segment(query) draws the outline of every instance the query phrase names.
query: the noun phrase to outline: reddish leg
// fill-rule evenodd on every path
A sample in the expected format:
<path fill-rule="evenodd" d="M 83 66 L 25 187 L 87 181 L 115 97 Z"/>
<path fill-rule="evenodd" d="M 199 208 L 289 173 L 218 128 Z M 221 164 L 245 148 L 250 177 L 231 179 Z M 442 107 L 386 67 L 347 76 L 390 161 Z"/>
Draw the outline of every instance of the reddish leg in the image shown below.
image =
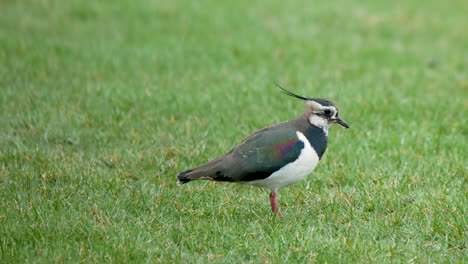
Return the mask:
<path fill-rule="evenodd" d="M 276 192 L 271 192 L 270 195 L 270 201 L 273 214 L 274 213 L 278 213 L 278 203 L 276 197 Z"/>

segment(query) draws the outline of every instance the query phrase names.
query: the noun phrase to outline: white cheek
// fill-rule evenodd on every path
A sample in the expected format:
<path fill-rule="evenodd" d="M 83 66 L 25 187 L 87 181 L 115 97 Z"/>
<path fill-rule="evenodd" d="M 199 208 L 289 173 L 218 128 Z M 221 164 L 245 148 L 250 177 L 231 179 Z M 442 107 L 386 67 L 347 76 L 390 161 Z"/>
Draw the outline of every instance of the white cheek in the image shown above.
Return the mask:
<path fill-rule="evenodd" d="M 326 130 L 330 127 L 330 124 L 323 118 L 317 115 L 311 115 L 309 118 L 309 122 L 314 125 L 318 127 L 320 127 Z"/>

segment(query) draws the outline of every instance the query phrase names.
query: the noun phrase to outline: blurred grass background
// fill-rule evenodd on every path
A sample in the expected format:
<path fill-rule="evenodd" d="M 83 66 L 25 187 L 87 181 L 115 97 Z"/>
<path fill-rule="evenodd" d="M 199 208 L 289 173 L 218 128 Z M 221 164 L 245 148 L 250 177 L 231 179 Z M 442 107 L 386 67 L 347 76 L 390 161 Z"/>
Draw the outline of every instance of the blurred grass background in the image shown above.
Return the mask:
<path fill-rule="evenodd" d="M 256 1 L 53 1 L 0 1 L 0 263 L 31 262 L 248 262 L 324 262 L 465 263 L 467 253 L 467 183 L 468 37 L 466 33 L 468 5 L 467 1 Z M 272 82 L 278 82 L 293 92 L 306 96 L 328 98 L 338 104 L 342 117 L 353 129 L 331 128 L 328 150 L 322 162 L 306 181 L 281 191 L 279 198 L 283 219 L 270 216 L 267 192 L 253 187 L 204 182 L 175 186 L 175 173 L 221 155 L 254 131 L 268 125 L 294 118 L 302 113 L 303 104 L 281 94 Z"/>

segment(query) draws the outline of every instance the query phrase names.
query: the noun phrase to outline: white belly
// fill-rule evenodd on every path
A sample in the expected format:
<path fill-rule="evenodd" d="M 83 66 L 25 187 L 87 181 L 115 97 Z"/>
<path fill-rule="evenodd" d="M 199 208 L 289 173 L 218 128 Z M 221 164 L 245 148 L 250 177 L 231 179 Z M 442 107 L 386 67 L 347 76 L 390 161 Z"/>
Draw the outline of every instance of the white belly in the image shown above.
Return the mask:
<path fill-rule="evenodd" d="M 260 187 L 266 188 L 274 192 L 275 192 L 282 188 L 296 183 L 306 178 L 314 169 L 319 162 L 319 158 L 317 154 L 305 136 L 301 132 L 297 131 L 297 135 L 299 139 L 304 143 L 304 147 L 301 152 L 297 160 L 288 164 L 279 170 L 270 175 L 268 178 L 264 179 L 247 182 L 249 184 Z"/>

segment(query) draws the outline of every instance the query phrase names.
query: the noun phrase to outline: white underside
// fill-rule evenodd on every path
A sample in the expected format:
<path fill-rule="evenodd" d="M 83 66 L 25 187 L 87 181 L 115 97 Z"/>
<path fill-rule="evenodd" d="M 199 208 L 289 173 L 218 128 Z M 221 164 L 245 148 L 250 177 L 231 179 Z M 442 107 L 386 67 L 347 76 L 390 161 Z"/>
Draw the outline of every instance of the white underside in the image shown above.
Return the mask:
<path fill-rule="evenodd" d="M 305 136 L 301 132 L 297 131 L 297 135 L 300 140 L 304 143 L 304 147 L 301 152 L 297 160 L 293 162 L 288 164 L 279 170 L 270 175 L 268 178 L 264 179 L 247 182 L 249 184 L 260 187 L 266 188 L 274 192 L 275 192 L 282 188 L 296 183 L 306 178 L 314 169 L 319 162 L 319 158 L 317 154 Z"/>

